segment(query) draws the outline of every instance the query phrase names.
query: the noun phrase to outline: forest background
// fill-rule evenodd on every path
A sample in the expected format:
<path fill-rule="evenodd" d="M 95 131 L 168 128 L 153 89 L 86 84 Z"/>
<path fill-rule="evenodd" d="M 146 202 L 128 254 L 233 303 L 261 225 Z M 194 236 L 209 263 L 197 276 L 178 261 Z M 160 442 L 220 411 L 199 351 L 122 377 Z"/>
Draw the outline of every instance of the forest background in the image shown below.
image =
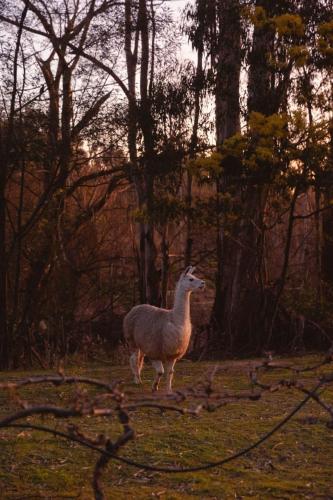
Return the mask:
<path fill-rule="evenodd" d="M 171 307 L 174 285 L 182 269 L 191 263 L 209 284 L 205 293 L 192 298 L 192 320 L 195 326 L 191 352 L 194 358 L 258 354 L 270 349 L 280 352 L 329 347 L 333 334 L 333 207 L 332 203 L 333 141 L 332 87 L 333 39 L 332 0 L 315 0 L 197 0 L 185 6 L 180 16 L 175 14 L 177 2 L 149 0 L 7 0 L 0 0 L 0 63 L 1 67 L 0 148 L 0 370 L 38 363 L 45 368 L 74 353 L 99 354 L 101 349 L 121 355 L 121 317 L 138 302 Z M 193 50 L 189 61 L 180 52 L 186 39 Z"/>

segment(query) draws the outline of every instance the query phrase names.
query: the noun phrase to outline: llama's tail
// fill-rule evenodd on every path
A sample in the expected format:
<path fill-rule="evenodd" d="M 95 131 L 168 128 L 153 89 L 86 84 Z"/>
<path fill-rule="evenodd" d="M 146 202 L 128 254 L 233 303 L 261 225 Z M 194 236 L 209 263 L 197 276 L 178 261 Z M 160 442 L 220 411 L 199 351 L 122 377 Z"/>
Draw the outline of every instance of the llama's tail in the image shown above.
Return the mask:
<path fill-rule="evenodd" d="M 123 321 L 123 327 L 124 339 L 125 343 L 131 351 L 135 350 L 137 348 L 134 339 L 134 334 L 133 336 L 134 331 L 134 327 L 130 312 L 125 317 Z"/>

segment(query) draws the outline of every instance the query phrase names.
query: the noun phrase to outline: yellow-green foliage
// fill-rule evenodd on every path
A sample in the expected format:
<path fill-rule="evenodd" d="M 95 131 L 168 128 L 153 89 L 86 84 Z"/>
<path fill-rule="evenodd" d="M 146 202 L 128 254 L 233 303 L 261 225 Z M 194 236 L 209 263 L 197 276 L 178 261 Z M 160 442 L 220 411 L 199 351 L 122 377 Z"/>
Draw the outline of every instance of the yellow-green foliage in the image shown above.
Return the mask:
<path fill-rule="evenodd" d="M 258 112 L 252 112 L 249 118 L 248 126 L 248 130 L 245 134 L 238 133 L 225 140 L 219 153 L 215 152 L 208 156 L 200 157 L 191 163 L 190 167 L 193 174 L 200 179 L 214 179 L 222 173 L 226 161 L 229 161 L 230 157 L 239 159 L 245 169 L 257 170 L 263 164 L 272 166 L 280 161 L 279 151 L 277 149 L 277 143 L 287 136 L 288 131 L 287 128 L 288 117 L 283 114 L 275 114 L 266 116 Z"/>
<path fill-rule="evenodd" d="M 273 21 L 279 36 L 290 36 L 294 35 L 296 36 L 300 36 L 304 35 L 304 25 L 302 19 L 299 15 L 286 13 L 278 16 L 273 16 Z"/>
<path fill-rule="evenodd" d="M 268 116 L 262 114 L 258 112 L 252 112 L 250 116 L 249 123 L 249 128 L 251 133 L 261 138 L 271 139 L 278 138 L 282 138 L 286 136 L 286 127 L 287 119 L 285 115 L 281 114 L 275 114 Z"/>
<path fill-rule="evenodd" d="M 318 48 L 321 54 L 333 60 L 333 19 L 332 21 L 321 24 L 318 28 L 319 37 L 318 42 Z"/>
<path fill-rule="evenodd" d="M 296 178 L 303 170 L 304 165 L 311 166 L 307 171 L 309 181 L 313 180 L 312 176 L 315 169 L 319 168 L 327 155 L 328 133 L 329 128 L 326 119 L 318 120 L 310 126 L 304 109 L 299 109 L 287 114 L 282 113 L 267 116 L 257 112 L 252 112 L 249 118 L 247 131 L 242 134 L 238 133 L 224 141 L 219 153 L 214 153 L 210 156 L 199 158 L 192 164 L 192 173 L 197 176 L 199 180 L 212 181 L 228 167 L 228 174 L 236 171 L 238 176 L 249 176 L 262 182 L 269 182 L 273 180 L 286 182 L 291 175 L 293 184 Z M 285 171 L 284 167 L 287 162 L 290 170 Z M 302 182 L 307 181 L 303 175 Z"/>
<path fill-rule="evenodd" d="M 331 498 L 333 457 L 331 440 L 333 431 L 326 427 L 327 413 L 314 402 L 309 402 L 286 426 L 269 440 L 246 456 L 221 467 L 198 473 L 176 474 L 153 473 L 111 461 L 101 477 L 106 499 L 117 500 L 160 498 L 164 500 L 179 500 L 249 498 L 264 499 L 285 498 L 297 500 L 301 498 Z M 179 415 L 147 409 L 131 413 L 131 419 L 137 433 L 136 439 L 127 445 L 120 453 L 137 461 L 164 466 L 193 466 L 226 457 L 247 446 L 269 430 L 290 412 L 303 397 L 301 393 L 285 387 L 280 392 L 266 393 L 260 401 L 246 400 L 229 404 L 215 412 L 203 413 L 198 417 Z M 83 500 L 93 500 L 91 481 L 97 454 L 60 438 L 34 431 L 15 429 L 0 429 L 0 500 L 20 500 L 26 498 L 77 498 Z M 153 374 L 149 366 L 143 369 L 143 387 L 132 387 L 129 367 L 104 367 L 97 364 L 85 365 L 81 363 L 81 367 L 68 370 L 68 374 L 82 375 L 109 380 L 125 380 L 124 389 L 144 398 L 150 394 L 150 385 Z M 114 418 L 78 418 L 65 420 L 33 416 L 28 422 L 65 430 L 70 423 L 75 424 L 87 435 L 94 439 L 101 432 L 115 439 L 121 430 Z M 214 384 L 217 391 L 249 390 L 248 372 L 251 361 L 220 362 Z M 217 363 L 183 361 L 176 368 L 175 389 L 181 389 L 205 380 Z M 22 397 L 29 402 L 46 402 L 66 407 L 71 391 L 68 386 L 30 386 L 21 391 Z M 0 416 L 17 410 L 17 400 L 8 401 L 0 392 Z M 289 376 L 288 372 L 280 370 L 268 373 L 263 379 L 269 383 Z M 311 387 L 322 371 L 306 373 L 300 378 L 306 387 Z M 286 361 L 302 366 L 318 362 L 320 356 L 311 356 Z M 1 373 L 0 380 L 15 379 L 28 376 L 33 373 Z M 333 390 L 327 389 L 322 395 L 327 403 L 333 405 Z"/>
<path fill-rule="evenodd" d="M 223 145 L 221 158 L 222 160 L 228 157 L 233 156 L 238 158 L 242 157 L 246 149 L 248 140 L 246 134 L 237 133 L 225 140 Z"/>
<path fill-rule="evenodd" d="M 318 32 L 321 37 L 325 38 L 325 40 L 331 44 L 333 44 L 333 19 L 332 21 L 324 23 L 318 26 Z"/>
<path fill-rule="evenodd" d="M 243 17 L 251 22 L 255 28 L 260 28 L 277 33 L 280 44 L 284 45 L 285 50 L 284 57 L 281 57 L 281 52 L 271 51 L 271 47 L 267 47 L 267 51 L 266 55 L 267 61 L 272 68 L 281 70 L 287 68 L 290 62 L 293 61 L 295 65 L 299 67 L 304 65 L 308 62 L 309 55 L 307 47 L 296 43 L 296 39 L 303 36 L 305 32 L 305 27 L 302 18 L 297 14 L 285 13 L 285 14 L 269 17 L 266 11 L 262 6 L 256 7 L 245 7 L 242 11 Z"/>
<path fill-rule="evenodd" d="M 254 8 L 249 7 L 249 8 L 243 10 L 243 15 L 247 17 L 252 23 L 255 27 L 264 27 L 269 21 L 269 17 L 268 19 L 266 11 L 262 6 L 258 6 Z"/>
<path fill-rule="evenodd" d="M 305 27 L 302 18 L 297 14 L 287 13 L 271 17 L 267 16 L 267 11 L 262 6 L 250 7 L 246 7 L 241 11 L 244 18 L 249 20 L 254 26 L 256 28 L 268 28 L 276 30 L 276 31 L 280 37 L 293 36 L 304 36 Z"/>
<path fill-rule="evenodd" d="M 318 120 L 311 125 L 308 124 L 305 111 L 297 110 L 290 115 L 288 125 L 289 132 L 292 139 L 290 142 L 288 153 L 290 159 L 300 159 L 303 164 L 311 165 L 312 169 L 307 172 L 311 176 L 313 171 L 321 167 L 327 156 L 328 134 L 329 127 L 326 119 Z"/>
<path fill-rule="evenodd" d="M 294 45 L 290 47 L 289 46 L 288 52 L 290 57 L 294 62 L 297 67 L 305 66 L 308 61 L 309 57 L 309 52 L 307 47 L 303 45 Z"/>
<path fill-rule="evenodd" d="M 206 179 L 214 178 L 222 173 L 222 166 L 221 162 L 222 158 L 222 154 L 218 152 L 214 152 L 209 155 L 201 156 L 194 160 L 191 160 L 188 165 L 188 170 L 194 175 L 195 175 L 203 180 Z"/>
<path fill-rule="evenodd" d="M 276 142 L 286 137 L 287 133 L 287 118 L 285 115 L 275 114 L 267 116 L 257 112 L 252 112 L 249 119 L 249 153 L 246 158 L 245 165 L 251 169 L 257 169 L 263 164 L 269 164 L 272 166 L 280 161 L 280 156 L 276 146 Z"/>

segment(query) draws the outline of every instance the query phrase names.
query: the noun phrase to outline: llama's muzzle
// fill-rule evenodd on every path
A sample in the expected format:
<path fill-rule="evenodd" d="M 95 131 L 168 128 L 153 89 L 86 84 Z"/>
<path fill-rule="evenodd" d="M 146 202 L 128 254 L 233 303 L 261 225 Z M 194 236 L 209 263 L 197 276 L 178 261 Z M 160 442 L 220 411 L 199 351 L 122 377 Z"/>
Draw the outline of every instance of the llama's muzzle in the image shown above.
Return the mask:
<path fill-rule="evenodd" d="M 201 281 L 201 283 L 199 287 L 200 289 L 204 289 L 205 287 L 205 281 Z"/>

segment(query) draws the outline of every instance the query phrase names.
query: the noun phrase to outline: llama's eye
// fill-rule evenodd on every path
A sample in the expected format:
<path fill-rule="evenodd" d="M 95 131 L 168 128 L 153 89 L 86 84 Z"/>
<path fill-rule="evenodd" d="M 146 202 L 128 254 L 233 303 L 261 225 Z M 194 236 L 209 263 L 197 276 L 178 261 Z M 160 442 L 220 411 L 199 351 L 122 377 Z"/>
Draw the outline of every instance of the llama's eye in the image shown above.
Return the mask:
<path fill-rule="evenodd" d="M 189 281 L 193 281 L 193 278 L 190 278 Z"/>

